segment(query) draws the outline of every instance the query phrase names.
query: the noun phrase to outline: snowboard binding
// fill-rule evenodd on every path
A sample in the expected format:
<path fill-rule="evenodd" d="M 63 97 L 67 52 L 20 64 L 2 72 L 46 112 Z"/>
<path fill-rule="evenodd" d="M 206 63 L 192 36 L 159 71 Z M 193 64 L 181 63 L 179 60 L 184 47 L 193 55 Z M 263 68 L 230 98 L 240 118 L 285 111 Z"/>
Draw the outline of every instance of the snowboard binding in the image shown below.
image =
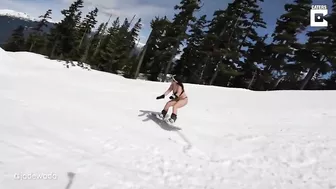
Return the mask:
<path fill-rule="evenodd" d="M 177 118 L 177 115 L 173 113 L 171 115 L 168 119 L 167 116 L 167 111 L 163 110 L 162 110 L 160 114 L 158 114 L 158 117 L 164 121 L 171 124 L 175 123 Z"/>

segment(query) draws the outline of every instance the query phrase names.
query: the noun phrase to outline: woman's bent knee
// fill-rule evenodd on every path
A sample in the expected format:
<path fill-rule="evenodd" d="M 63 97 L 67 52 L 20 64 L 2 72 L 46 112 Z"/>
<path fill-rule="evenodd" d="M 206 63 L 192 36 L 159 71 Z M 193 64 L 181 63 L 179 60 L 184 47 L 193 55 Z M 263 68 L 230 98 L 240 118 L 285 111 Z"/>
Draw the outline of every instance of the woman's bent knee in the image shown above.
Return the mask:
<path fill-rule="evenodd" d="M 170 107 L 175 105 L 176 103 L 176 101 L 170 101 L 166 103 L 165 107 L 169 108 Z"/>
<path fill-rule="evenodd" d="M 186 105 L 188 102 L 188 100 L 186 99 L 181 99 L 183 100 L 179 100 L 173 107 L 177 109 L 182 107 Z"/>

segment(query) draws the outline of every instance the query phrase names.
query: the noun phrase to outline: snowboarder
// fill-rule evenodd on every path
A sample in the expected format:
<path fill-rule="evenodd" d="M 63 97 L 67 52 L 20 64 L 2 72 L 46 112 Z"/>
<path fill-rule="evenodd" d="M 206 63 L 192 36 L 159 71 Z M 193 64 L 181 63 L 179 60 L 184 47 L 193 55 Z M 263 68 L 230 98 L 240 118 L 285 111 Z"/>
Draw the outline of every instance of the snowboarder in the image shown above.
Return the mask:
<path fill-rule="evenodd" d="M 186 94 L 184 90 L 184 87 L 182 81 L 182 77 L 178 76 L 172 78 L 172 82 L 170 86 L 166 92 L 162 95 L 157 97 L 156 99 L 162 99 L 166 97 L 169 93 L 173 91 L 173 95 L 171 96 L 170 97 L 171 100 L 167 102 L 165 106 L 159 115 L 159 117 L 163 119 L 165 118 L 169 108 L 172 107 L 173 107 L 173 111 L 170 118 L 167 120 L 172 123 L 173 123 L 176 121 L 177 117 L 177 109 L 184 107 L 188 102 L 188 99 Z"/>

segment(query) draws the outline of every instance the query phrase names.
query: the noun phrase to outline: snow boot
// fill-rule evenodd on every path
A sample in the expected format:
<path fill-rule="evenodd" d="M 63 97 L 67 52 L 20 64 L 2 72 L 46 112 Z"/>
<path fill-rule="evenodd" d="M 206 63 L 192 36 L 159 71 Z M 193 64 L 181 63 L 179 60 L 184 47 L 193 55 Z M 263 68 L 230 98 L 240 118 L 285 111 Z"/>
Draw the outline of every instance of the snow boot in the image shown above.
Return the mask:
<path fill-rule="evenodd" d="M 176 114 L 172 113 L 170 118 L 167 120 L 171 123 L 172 123 L 176 122 L 177 116 Z"/>
<path fill-rule="evenodd" d="M 163 119 L 166 117 L 167 113 L 167 111 L 166 110 L 162 110 L 160 114 L 159 115 L 160 118 Z"/>

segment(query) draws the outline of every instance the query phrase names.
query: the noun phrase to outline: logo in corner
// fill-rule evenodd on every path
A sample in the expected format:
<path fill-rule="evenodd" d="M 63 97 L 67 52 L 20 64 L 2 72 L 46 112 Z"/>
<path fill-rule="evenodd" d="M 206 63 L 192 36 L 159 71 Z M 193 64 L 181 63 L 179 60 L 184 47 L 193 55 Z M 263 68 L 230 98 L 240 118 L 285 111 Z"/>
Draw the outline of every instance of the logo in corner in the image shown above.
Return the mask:
<path fill-rule="evenodd" d="M 328 14 L 328 10 L 327 5 L 313 5 L 311 6 L 310 15 L 310 26 L 313 27 L 326 27 L 328 26 L 328 22 L 325 19 Z"/>

